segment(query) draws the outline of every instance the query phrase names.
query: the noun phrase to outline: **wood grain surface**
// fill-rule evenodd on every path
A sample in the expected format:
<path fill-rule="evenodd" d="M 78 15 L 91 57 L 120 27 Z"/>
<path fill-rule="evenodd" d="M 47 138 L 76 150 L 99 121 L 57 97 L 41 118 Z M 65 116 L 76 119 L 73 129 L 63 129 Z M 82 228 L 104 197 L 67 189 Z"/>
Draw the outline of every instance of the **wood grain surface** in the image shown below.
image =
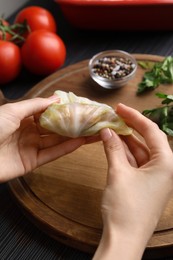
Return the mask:
<path fill-rule="evenodd" d="M 100 204 L 103 190 L 106 184 L 107 164 L 102 143 L 99 143 L 87 145 L 80 148 L 76 151 L 53 162 L 45 165 L 24 177 L 9 182 L 9 186 L 13 196 L 23 211 L 28 217 L 32 221 L 40 228 L 52 237 L 66 244 L 87 252 L 94 252 L 99 242 L 102 231 L 102 222 L 100 210 Z M 145 71 L 140 67 L 138 67 L 136 75 L 127 85 L 117 90 L 107 90 L 103 89 L 94 83 L 89 75 L 88 66 L 88 61 L 86 60 L 58 71 L 42 81 L 31 89 L 22 99 L 32 98 L 37 96 L 46 97 L 52 95 L 55 90 L 73 91 L 76 95 L 83 96 L 99 102 L 103 102 L 115 107 L 117 103 L 121 102 L 134 108 L 140 111 L 153 108 L 160 105 L 161 101 L 155 95 L 156 92 L 163 92 L 169 94 L 172 92 L 172 86 L 168 85 L 160 86 L 155 90 L 144 94 L 140 96 L 136 96 L 137 86 L 142 78 Z M 173 246 L 173 198 L 171 198 L 164 212 L 153 236 L 149 242 L 147 248 L 151 252 L 159 252 L 160 257 L 165 248 Z M 149 61 L 161 61 L 163 57 L 151 55 L 134 54 L 137 60 Z M 10 102 L 0 94 L 0 103 Z"/>

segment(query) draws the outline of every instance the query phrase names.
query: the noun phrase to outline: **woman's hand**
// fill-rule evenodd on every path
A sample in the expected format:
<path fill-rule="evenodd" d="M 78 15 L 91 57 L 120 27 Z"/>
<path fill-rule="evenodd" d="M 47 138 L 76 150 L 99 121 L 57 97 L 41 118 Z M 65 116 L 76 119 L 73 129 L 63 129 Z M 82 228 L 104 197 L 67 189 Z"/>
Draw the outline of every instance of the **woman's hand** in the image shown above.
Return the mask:
<path fill-rule="evenodd" d="M 173 190 L 173 155 L 169 145 L 165 134 L 159 129 L 157 125 L 145 117 L 140 113 L 133 109 L 120 104 L 117 108 L 117 112 L 126 122 L 130 126 L 135 129 L 142 138 L 138 138 L 134 135 L 123 137 L 122 139 L 111 130 L 105 129 L 101 131 L 101 138 L 103 141 L 108 163 L 108 168 L 107 185 L 103 194 L 102 206 L 101 206 L 103 221 L 103 235 L 99 246 L 93 259 L 106 260 L 110 259 L 133 260 L 141 259 L 143 253 L 149 239 L 154 231 L 165 206 Z"/>
<path fill-rule="evenodd" d="M 81 138 L 71 139 L 59 136 L 56 134 L 43 132 L 45 131 L 39 127 L 35 116 L 45 110 L 47 106 L 54 102 L 58 102 L 59 97 L 55 96 L 48 98 L 36 98 L 19 102 L 6 104 L 0 107 L 0 182 L 4 182 L 16 177 L 21 176 L 31 171 L 37 167 L 53 160 L 73 151 L 79 147 L 86 142 L 85 138 Z"/>

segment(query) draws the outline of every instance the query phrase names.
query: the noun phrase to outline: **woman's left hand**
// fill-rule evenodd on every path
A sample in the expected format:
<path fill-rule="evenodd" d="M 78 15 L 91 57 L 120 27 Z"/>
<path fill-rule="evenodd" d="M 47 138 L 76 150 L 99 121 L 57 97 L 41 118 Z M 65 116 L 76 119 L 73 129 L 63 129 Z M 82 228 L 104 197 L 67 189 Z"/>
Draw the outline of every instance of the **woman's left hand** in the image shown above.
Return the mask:
<path fill-rule="evenodd" d="M 52 97 L 50 98 L 36 98 L 13 103 L 9 103 L 1 106 L 0 109 L 0 175 L 0 182 L 4 182 L 19 176 L 21 176 L 46 163 L 56 159 L 75 150 L 86 142 L 86 138 L 80 138 L 72 139 L 60 136 L 53 133 L 47 133 L 39 127 L 35 116 L 45 110 L 52 102 L 58 102 L 59 97 Z"/>

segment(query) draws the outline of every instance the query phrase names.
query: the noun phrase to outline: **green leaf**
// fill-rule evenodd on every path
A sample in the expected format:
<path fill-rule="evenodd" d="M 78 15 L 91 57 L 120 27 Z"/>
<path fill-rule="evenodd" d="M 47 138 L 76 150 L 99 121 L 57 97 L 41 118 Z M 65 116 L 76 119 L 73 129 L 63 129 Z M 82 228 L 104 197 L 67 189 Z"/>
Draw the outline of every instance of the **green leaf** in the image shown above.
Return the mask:
<path fill-rule="evenodd" d="M 156 93 L 156 97 L 157 96 L 160 98 L 165 98 L 163 99 L 167 98 L 167 95 L 163 93 L 158 93 L 160 92 Z"/>
<path fill-rule="evenodd" d="M 158 125 L 160 129 L 168 135 L 173 136 L 173 106 L 165 106 L 157 108 L 156 108 L 149 110 L 145 110 L 141 113 L 150 119 Z"/>
<path fill-rule="evenodd" d="M 163 98 L 164 100 L 163 99 L 162 104 L 171 104 L 169 103 L 173 102 L 173 95 L 167 95 L 163 93 L 156 93 L 156 96 L 160 97 L 158 98 Z"/>
<path fill-rule="evenodd" d="M 163 128 L 163 133 L 164 131 L 167 135 L 172 136 L 173 136 L 173 130 L 165 126 Z"/>
<path fill-rule="evenodd" d="M 151 70 L 153 67 L 155 63 L 156 62 L 148 61 L 138 61 L 138 65 L 140 65 L 143 69 L 147 69 Z"/>
<path fill-rule="evenodd" d="M 141 82 L 138 85 L 137 94 L 140 94 L 148 90 L 152 90 L 156 88 L 161 84 L 172 84 L 173 82 L 173 57 L 169 56 L 168 55 L 162 62 L 158 62 L 154 64 L 154 65 L 150 71 L 146 71 Z"/>

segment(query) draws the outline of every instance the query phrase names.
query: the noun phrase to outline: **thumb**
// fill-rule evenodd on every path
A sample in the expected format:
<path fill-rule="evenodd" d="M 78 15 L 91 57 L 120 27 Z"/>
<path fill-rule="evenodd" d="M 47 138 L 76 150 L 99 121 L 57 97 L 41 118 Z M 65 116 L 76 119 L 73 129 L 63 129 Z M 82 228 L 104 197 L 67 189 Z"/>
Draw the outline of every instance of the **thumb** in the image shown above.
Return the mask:
<path fill-rule="evenodd" d="M 15 102 L 17 103 L 12 103 L 12 107 L 14 114 L 20 118 L 20 120 L 25 119 L 23 118 L 31 116 L 37 113 L 39 113 L 43 111 L 50 105 L 55 102 L 57 102 L 59 101 L 59 97 L 57 96 L 51 96 L 53 97 L 45 98 L 41 98 L 39 97 L 31 99 L 21 101 Z"/>
<path fill-rule="evenodd" d="M 106 128 L 107 129 L 102 129 L 100 133 L 101 140 L 103 141 L 104 148 L 106 155 L 108 163 L 109 169 L 113 167 L 113 168 L 115 171 L 121 169 L 119 168 L 127 162 L 128 162 L 126 154 L 124 145 L 121 139 L 120 138 L 113 130 Z"/>

